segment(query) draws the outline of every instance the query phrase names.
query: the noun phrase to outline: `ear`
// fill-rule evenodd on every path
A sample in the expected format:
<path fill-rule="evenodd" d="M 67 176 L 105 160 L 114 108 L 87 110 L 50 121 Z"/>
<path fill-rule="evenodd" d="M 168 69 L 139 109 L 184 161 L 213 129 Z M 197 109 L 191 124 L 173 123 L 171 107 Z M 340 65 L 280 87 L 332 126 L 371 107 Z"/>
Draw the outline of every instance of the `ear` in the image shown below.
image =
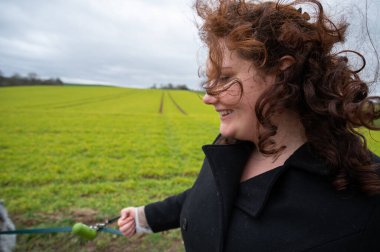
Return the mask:
<path fill-rule="evenodd" d="M 281 57 L 279 67 L 280 70 L 283 71 L 287 69 L 289 67 L 295 63 L 295 61 L 294 57 L 293 57 L 289 55 L 284 55 L 286 56 Z"/>

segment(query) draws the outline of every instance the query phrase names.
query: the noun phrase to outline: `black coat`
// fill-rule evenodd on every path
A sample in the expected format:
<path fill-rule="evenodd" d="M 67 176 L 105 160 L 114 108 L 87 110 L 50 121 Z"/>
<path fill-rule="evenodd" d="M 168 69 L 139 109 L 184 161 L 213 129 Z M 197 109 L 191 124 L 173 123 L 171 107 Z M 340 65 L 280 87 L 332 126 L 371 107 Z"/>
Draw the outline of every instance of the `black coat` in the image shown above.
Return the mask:
<path fill-rule="evenodd" d="M 178 195 L 170 197 L 165 200 L 147 205 L 145 211 L 148 223 L 154 232 L 180 227 L 181 229 L 186 251 L 291 251 L 380 251 L 380 197 L 368 197 L 359 193 L 337 192 L 332 186 L 328 168 L 318 158 L 313 155 L 308 144 L 301 146 L 282 166 L 240 183 L 241 173 L 254 147 L 250 142 L 240 142 L 232 145 L 209 145 L 203 146 L 206 157 L 198 178 L 192 188 Z M 375 162 L 380 162 L 379 158 L 375 156 Z"/>

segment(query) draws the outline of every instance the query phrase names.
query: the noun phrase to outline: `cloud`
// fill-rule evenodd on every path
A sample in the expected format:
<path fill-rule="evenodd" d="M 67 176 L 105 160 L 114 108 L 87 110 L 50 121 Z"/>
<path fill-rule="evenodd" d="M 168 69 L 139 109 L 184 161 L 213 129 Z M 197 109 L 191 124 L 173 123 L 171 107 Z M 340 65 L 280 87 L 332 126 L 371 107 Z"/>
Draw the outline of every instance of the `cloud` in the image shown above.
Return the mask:
<path fill-rule="evenodd" d="M 113 83 L 119 85 L 139 85 L 143 87 L 150 86 L 154 83 L 185 83 L 193 87 L 199 82 L 197 74 L 197 51 L 200 45 L 193 19 L 190 1 L 131 1 L 115 0 L 111 1 L 97 0 L 89 0 L 77 1 L 72 0 L 58 1 L 38 0 L 34 1 L 1 1 L 0 6 L 0 68 L 4 73 L 19 72 L 23 74 L 34 72 L 48 76 L 59 76 L 65 79 L 75 79 Z"/>
<path fill-rule="evenodd" d="M 0 69 L 6 76 L 17 72 L 23 75 L 33 72 L 46 77 L 60 77 L 64 80 L 73 80 L 92 83 L 111 83 L 115 85 L 148 87 L 154 84 L 167 83 L 187 84 L 193 88 L 199 87 L 198 68 L 204 61 L 204 51 L 196 30 L 192 0 L 138 0 L 109 0 L 57 0 L 53 1 L 45 0 L 0 0 Z M 364 28 L 365 1 L 360 2 L 352 0 L 343 1 L 327 0 L 326 11 L 336 16 L 344 16 L 350 24 L 350 38 L 342 48 L 352 48 L 364 53 L 368 60 L 368 69 L 364 75 L 370 79 L 376 65 L 376 60 Z M 368 1 L 368 27 L 379 51 L 380 31 L 376 21 L 380 8 L 380 1 Z"/>

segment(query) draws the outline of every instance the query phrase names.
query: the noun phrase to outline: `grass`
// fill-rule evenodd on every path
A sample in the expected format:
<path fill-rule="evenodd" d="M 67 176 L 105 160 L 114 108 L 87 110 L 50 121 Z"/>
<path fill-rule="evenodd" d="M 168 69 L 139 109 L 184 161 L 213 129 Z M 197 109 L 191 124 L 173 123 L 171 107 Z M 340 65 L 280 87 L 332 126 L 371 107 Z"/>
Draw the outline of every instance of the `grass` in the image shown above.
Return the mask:
<path fill-rule="evenodd" d="M 200 111 L 187 106 L 187 115 L 182 114 L 165 93 L 163 114 L 158 113 L 162 90 L 129 89 L 109 87 L 92 87 L 64 86 L 62 87 L 17 87 L 0 89 L 0 183 L 1 189 L 0 198 L 4 199 L 10 214 L 18 228 L 43 227 L 70 225 L 83 219 L 82 215 L 77 213 L 90 212 L 90 216 L 85 216 L 85 221 L 90 224 L 118 214 L 121 208 L 132 205 L 142 205 L 182 191 L 192 185 L 203 159 L 201 146 L 212 141 L 218 130 L 217 117 L 210 107 Z M 154 247 L 157 251 L 170 250 L 176 243 L 182 249 L 179 232 L 175 231 L 131 240 L 104 234 L 94 241 L 84 244 L 67 234 L 46 236 L 36 235 L 19 236 L 17 251 L 51 251 L 83 250 L 109 251 L 109 246 L 117 248 L 133 248 L 138 251 L 150 250 Z M 194 93 L 186 91 L 176 92 L 187 98 L 198 106 L 203 105 Z"/>
<path fill-rule="evenodd" d="M 202 145 L 210 143 L 218 132 L 218 116 L 210 106 L 204 106 L 199 98 L 199 94 L 187 91 L 150 90 L 109 87 L 58 86 L 52 87 L 41 86 L 0 88 L 0 196 L 5 202 L 10 215 L 18 228 L 30 228 L 60 226 L 69 226 L 79 221 L 90 224 L 118 215 L 121 208 L 128 206 L 137 206 L 162 199 L 169 195 L 181 192 L 191 186 L 197 175 L 203 159 Z M 127 239 L 107 234 L 101 234 L 93 241 L 85 243 L 70 234 L 30 235 L 19 236 L 16 251 L 184 251 L 179 231 L 171 231 L 139 238 Z M 380 133 L 365 131 L 371 149 L 380 154 Z M 163 112 L 159 113 L 162 93 L 164 96 Z"/>

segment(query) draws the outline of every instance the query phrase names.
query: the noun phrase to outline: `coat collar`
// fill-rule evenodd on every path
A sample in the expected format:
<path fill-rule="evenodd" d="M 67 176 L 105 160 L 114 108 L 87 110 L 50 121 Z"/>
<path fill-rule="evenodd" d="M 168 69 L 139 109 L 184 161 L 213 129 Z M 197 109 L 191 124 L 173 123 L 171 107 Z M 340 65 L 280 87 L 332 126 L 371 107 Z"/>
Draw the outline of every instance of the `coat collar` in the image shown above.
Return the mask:
<path fill-rule="evenodd" d="M 283 165 L 274 169 L 252 178 L 240 184 L 239 195 L 235 202 L 235 206 L 256 219 L 265 207 L 266 204 L 270 196 L 271 192 L 277 181 L 281 180 L 281 175 L 286 171 L 292 169 L 301 170 L 312 173 L 317 176 L 328 176 L 331 171 L 328 166 L 317 157 L 312 150 L 310 144 L 306 143 L 294 152 Z"/>
<path fill-rule="evenodd" d="M 320 159 L 321 158 L 314 153 L 316 153 L 313 149 L 310 143 L 305 143 L 294 152 L 288 159 L 284 164 L 284 166 L 292 167 L 293 168 L 307 171 L 308 172 L 313 173 L 317 175 L 326 176 L 330 175 L 332 170 L 325 162 Z"/>
<path fill-rule="evenodd" d="M 269 197 L 271 190 L 285 170 L 290 168 L 302 170 L 313 173 L 317 175 L 325 176 L 329 175 L 330 171 L 329 167 L 316 156 L 309 143 L 303 145 L 292 154 L 284 164 L 284 165 L 252 179 L 252 184 L 256 179 L 255 190 L 243 193 L 249 196 L 236 200 L 236 196 L 239 191 L 245 188 L 240 184 L 240 180 L 243 169 L 251 154 L 255 147 L 252 142 L 241 141 L 234 144 L 222 145 L 206 145 L 202 147 L 214 176 L 220 199 L 221 199 L 223 208 L 223 217 L 228 219 L 234 204 L 252 216 L 257 217 L 263 209 Z M 265 176 L 264 180 L 259 180 L 260 176 Z"/>

